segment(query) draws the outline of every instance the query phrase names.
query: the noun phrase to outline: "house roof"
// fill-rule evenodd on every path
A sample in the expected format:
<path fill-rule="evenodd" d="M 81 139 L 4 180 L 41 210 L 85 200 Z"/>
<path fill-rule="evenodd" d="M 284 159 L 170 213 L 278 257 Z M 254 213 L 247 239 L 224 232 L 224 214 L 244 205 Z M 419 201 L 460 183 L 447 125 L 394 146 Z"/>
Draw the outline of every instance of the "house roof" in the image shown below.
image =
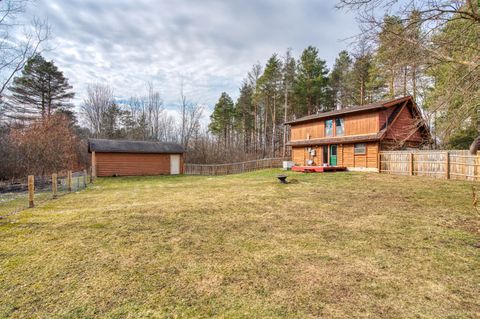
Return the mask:
<path fill-rule="evenodd" d="M 179 144 L 173 143 L 159 142 L 143 141 L 121 140 L 97 139 L 88 139 L 88 151 L 91 152 L 93 151 L 101 153 L 103 152 L 114 153 L 140 153 L 163 154 L 179 154 L 185 152 L 184 148 Z"/>
<path fill-rule="evenodd" d="M 387 130 L 383 130 L 379 132 L 374 134 L 369 134 L 352 136 L 336 137 L 318 138 L 306 140 L 291 141 L 286 144 L 289 146 L 306 146 L 321 145 L 332 144 L 353 143 L 370 142 L 379 141 L 382 139 L 386 131 Z"/>
<path fill-rule="evenodd" d="M 406 101 L 413 98 L 410 96 L 404 96 L 404 97 L 392 99 L 384 101 L 381 101 L 365 105 L 358 106 L 351 106 L 340 110 L 336 110 L 322 113 L 305 116 L 298 119 L 286 122 L 285 124 L 296 124 L 310 121 L 324 118 L 333 117 L 339 115 L 362 112 L 384 108 L 390 107 Z"/>

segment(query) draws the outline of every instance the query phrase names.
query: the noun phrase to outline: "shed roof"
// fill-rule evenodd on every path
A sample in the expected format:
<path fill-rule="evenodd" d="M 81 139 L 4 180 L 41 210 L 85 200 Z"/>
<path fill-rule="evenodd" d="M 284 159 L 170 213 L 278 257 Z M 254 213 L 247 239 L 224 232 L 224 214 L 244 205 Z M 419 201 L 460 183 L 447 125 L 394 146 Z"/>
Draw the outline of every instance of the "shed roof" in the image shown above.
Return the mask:
<path fill-rule="evenodd" d="M 285 124 L 294 124 L 298 123 L 307 122 L 313 120 L 325 118 L 332 117 L 339 115 L 366 111 L 379 109 L 397 105 L 398 104 L 406 101 L 413 98 L 410 96 L 404 96 L 406 97 L 397 98 L 389 100 L 377 102 L 365 105 L 357 106 L 351 106 L 347 108 L 343 109 L 326 112 L 305 116 L 298 119 L 286 122 Z"/>
<path fill-rule="evenodd" d="M 184 148 L 179 144 L 174 143 L 158 142 L 144 141 L 122 140 L 96 139 L 88 139 L 88 151 L 91 152 L 93 151 L 101 153 L 140 153 L 163 154 L 179 154 L 185 152 Z"/>

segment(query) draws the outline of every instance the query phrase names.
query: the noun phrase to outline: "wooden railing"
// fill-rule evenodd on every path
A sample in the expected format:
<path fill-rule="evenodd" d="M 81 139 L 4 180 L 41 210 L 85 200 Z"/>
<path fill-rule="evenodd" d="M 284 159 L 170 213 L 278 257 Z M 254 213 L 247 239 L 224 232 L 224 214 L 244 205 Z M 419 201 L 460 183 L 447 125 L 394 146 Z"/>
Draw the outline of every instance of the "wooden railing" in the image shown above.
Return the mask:
<path fill-rule="evenodd" d="M 248 172 L 261 169 L 272 168 L 278 168 L 282 167 L 282 162 L 289 159 L 281 158 L 267 158 L 263 159 L 234 163 L 222 164 L 185 164 L 184 173 L 188 175 L 219 175 L 234 174 Z"/>
<path fill-rule="evenodd" d="M 416 151 L 391 151 L 381 152 L 379 156 L 380 160 L 380 172 L 399 175 L 409 175 L 428 176 L 438 178 L 467 180 L 474 181 L 480 181 L 480 154 L 476 155 L 470 155 L 468 151 L 458 150 L 445 151 L 429 150 L 420 150 Z"/>

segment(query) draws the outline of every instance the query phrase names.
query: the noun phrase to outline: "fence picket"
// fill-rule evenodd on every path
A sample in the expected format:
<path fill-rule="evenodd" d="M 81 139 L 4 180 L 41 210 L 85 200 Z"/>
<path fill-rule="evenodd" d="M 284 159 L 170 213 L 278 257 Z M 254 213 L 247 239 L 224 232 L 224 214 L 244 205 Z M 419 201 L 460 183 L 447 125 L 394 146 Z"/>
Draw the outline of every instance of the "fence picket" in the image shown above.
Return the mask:
<path fill-rule="evenodd" d="M 243 162 L 223 164 L 185 164 L 185 174 L 190 175 L 220 175 L 242 173 L 265 168 L 278 168 L 282 167 L 282 162 L 289 159 L 281 158 L 269 158 Z"/>
<path fill-rule="evenodd" d="M 480 165 L 480 156 L 470 155 L 468 151 L 460 150 L 441 151 L 433 150 L 424 150 L 410 151 L 384 151 L 379 153 L 379 172 L 384 173 L 400 175 L 411 175 L 428 176 L 438 178 L 450 179 L 477 180 L 478 168 Z"/>

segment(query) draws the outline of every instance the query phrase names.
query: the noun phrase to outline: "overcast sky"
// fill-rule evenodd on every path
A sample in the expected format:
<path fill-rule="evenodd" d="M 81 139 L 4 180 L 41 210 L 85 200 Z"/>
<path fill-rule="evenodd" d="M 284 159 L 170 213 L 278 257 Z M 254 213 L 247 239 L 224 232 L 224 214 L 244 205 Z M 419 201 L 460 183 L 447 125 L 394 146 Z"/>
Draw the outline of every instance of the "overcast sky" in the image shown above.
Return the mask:
<path fill-rule="evenodd" d="M 257 61 L 264 63 L 273 52 L 281 54 L 289 47 L 293 48 L 296 58 L 307 45 L 318 46 L 321 56 L 331 67 L 339 51 L 346 48 L 348 43 L 343 40 L 357 33 L 357 28 L 353 15 L 334 8 L 336 0 L 134 0 L 39 0 L 29 8 L 29 14 L 48 18 L 52 29 L 51 50 L 45 53 L 67 75 L 77 94 L 76 104 L 80 103 L 85 93 L 86 84 L 94 82 L 107 83 L 114 88 L 116 96 L 120 98 L 144 94 L 147 81 L 151 81 L 161 93 L 167 107 L 172 108 L 178 103 L 180 81 L 184 79 L 186 94 L 190 100 L 212 107 L 223 90 L 236 98 L 243 77 Z"/>

